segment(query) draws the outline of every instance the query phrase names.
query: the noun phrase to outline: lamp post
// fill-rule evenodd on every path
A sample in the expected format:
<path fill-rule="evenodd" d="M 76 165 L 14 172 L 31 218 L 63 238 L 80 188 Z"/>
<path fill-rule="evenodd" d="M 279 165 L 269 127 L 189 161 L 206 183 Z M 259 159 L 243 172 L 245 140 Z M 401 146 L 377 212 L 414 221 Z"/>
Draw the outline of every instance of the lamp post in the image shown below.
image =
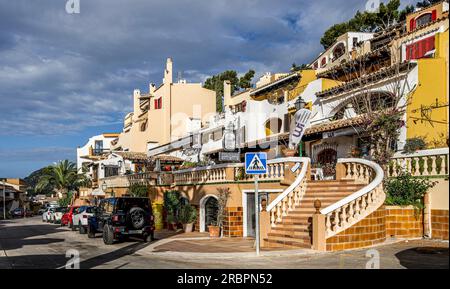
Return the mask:
<path fill-rule="evenodd" d="M 102 185 L 102 189 L 106 194 L 106 190 L 108 189 L 108 186 L 105 181 L 104 181 Z M 113 187 L 111 187 L 111 197 L 114 197 L 114 194 Z"/>

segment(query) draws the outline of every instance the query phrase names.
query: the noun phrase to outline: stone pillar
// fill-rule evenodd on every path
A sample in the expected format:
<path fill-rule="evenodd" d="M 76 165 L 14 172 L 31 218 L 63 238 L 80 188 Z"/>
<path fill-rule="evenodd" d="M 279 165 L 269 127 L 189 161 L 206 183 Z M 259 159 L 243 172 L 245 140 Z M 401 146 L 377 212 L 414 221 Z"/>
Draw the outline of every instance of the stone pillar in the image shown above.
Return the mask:
<path fill-rule="evenodd" d="M 264 210 L 260 212 L 260 241 L 261 247 L 265 247 L 266 245 L 264 239 L 268 237 L 268 234 L 270 230 L 271 226 L 270 219 L 270 213 Z"/>
<path fill-rule="evenodd" d="M 424 236 L 430 238 L 432 237 L 431 222 L 430 223 L 431 217 L 431 205 L 430 194 L 427 192 L 424 196 L 424 208 L 423 217 L 424 215 L 423 226 L 424 226 L 423 231 Z"/>
<path fill-rule="evenodd" d="M 325 227 L 326 229 L 325 222 L 325 215 L 322 215 L 320 212 L 321 203 L 319 199 L 314 202 L 314 207 L 316 208 L 316 212 L 313 216 L 312 225 L 313 232 L 312 237 L 313 249 L 319 251 L 326 251 L 326 242 Z"/>
<path fill-rule="evenodd" d="M 346 166 L 342 163 L 337 163 L 336 166 L 336 180 L 340 180 L 345 178 L 347 173 L 347 171 Z"/>

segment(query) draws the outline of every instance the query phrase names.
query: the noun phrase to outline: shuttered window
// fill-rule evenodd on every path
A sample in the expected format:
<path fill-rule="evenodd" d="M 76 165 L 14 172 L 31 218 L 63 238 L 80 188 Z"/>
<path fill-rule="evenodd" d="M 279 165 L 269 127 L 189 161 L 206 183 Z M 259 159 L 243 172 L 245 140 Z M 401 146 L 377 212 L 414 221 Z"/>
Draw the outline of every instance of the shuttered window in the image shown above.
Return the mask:
<path fill-rule="evenodd" d="M 435 36 L 430 36 L 432 37 L 429 37 L 406 46 L 406 60 L 410 60 L 423 58 L 424 57 L 426 53 L 435 49 Z"/>

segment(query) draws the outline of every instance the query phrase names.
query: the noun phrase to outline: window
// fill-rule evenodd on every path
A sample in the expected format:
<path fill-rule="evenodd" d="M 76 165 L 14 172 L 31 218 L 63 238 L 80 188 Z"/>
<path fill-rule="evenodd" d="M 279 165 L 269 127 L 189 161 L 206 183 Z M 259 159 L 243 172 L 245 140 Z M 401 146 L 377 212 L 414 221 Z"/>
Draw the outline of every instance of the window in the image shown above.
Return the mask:
<path fill-rule="evenodd" d="M 143 132 L 147 129 L 147 121 L 143 121 L 140 127 L 140 131 Z"/>
<path fill-rule="evenodd" d="M 333 58 L 332 60 L 333 62 L 340 58 L 345 52 L 345 45 L 342 43 L 340 43 L 336 45 L 336 46 L 333 50 Z"/>
<path fill-rule="evenodd" d="M 321 63 L 321 67 L 324 67 L 326 64 L 326 57 L 324 57 L 323 59 L 322 57 Z"/>
<path fill-rule="evenodd" d="M 103 151 L 103 141 L 101 140 L 96 140 L 95 143 L 94 148 L 95 146 L 94 151 L 94 155 L 98 155 L 102 153 Z"/>
<path fill-rule="evenodd" d="M 105 166 L 105 177 L 108 177 L 115 176 L 119 175 L 118 168 L 119 167 L 113 166 Z"/>
<path fill-rule="evenodd" d="M 426 53 L 435 49 L 435 36 L 431 36 L 431 37 L 426 38 L 409 45 L 406 46 L 406 60 L 408 60 L 419 59 L 424 57 Z"/>
<path fill-rule="evenodd" d="M 222 138 L 223 134 L 223 129 L 220 129 L 213 132 L 213 140 L 216 141 L 220 140 Z"/>
<path fill-rule="evenodd" d="M 433 10 L 433 11 L 425 13 L 414 19 L 414 18 L 410 20 L 410 31 L 414 30 L 417 27 L 419 27 L 427 24 L 431 22 L 436 20 L 437 17 L 436 10 Z"/>
<path fill-rule="evenodd" d="M 154 105 L 155 109 L 161 109 L 162 107 L 162 99 L 161 97 L 159 98 L 154 100 Z"/>
<path fill-rule="evenodd" d="M 358 38 L 357 37 L 353 37 L 352 42 L 352 46 L 355 47 L 358 45 Z"/>

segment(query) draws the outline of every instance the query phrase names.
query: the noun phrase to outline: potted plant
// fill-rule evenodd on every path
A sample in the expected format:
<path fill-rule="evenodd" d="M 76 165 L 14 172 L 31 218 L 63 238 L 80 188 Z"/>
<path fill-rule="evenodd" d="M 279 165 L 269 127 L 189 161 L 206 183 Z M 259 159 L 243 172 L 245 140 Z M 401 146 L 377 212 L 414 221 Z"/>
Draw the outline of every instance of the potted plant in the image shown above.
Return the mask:
<path fill-rule="evenodd" d="M 196 208 L 189 204 L 186 204 L 181 207 L 178 214 L 178 221 L 182 223 L 184 232 L 186 233 L 194 231 L 193 230 L 193 225 L 197 219 L 197 213 Z"/>
<path fill-rule="evenodd" d="M 169 191 L 164 194 L 164 206 L 166 210 L 167 214 L 167 221 L 169 230 L 176 230 L 177 228 L 177 221 L 176 216 L 179 209 L 180 203 L 180 194 L 179 192 L 174 190 L 175 191 Z"/>
<path fill-rule="evenodd" d="M 231 193 L 230 194 L 229 188 L 218 188 L 218 206 L 217 219 L 215 223 L 215 225 L 212 225 L 208 226 L 210 237 L 219 237 L 221 234 L 223 237 L 223 222 L 226 217 L 226 205 L 229 197 Z"/>
<path fill-rule="evenodd" d="M 284 157 L 292 157 L 296 156 L 297 152 L 297 150 L 296 149 L 288 148 L 284 147 L 286 148 L 282 148 L 282 153 Z"/>

